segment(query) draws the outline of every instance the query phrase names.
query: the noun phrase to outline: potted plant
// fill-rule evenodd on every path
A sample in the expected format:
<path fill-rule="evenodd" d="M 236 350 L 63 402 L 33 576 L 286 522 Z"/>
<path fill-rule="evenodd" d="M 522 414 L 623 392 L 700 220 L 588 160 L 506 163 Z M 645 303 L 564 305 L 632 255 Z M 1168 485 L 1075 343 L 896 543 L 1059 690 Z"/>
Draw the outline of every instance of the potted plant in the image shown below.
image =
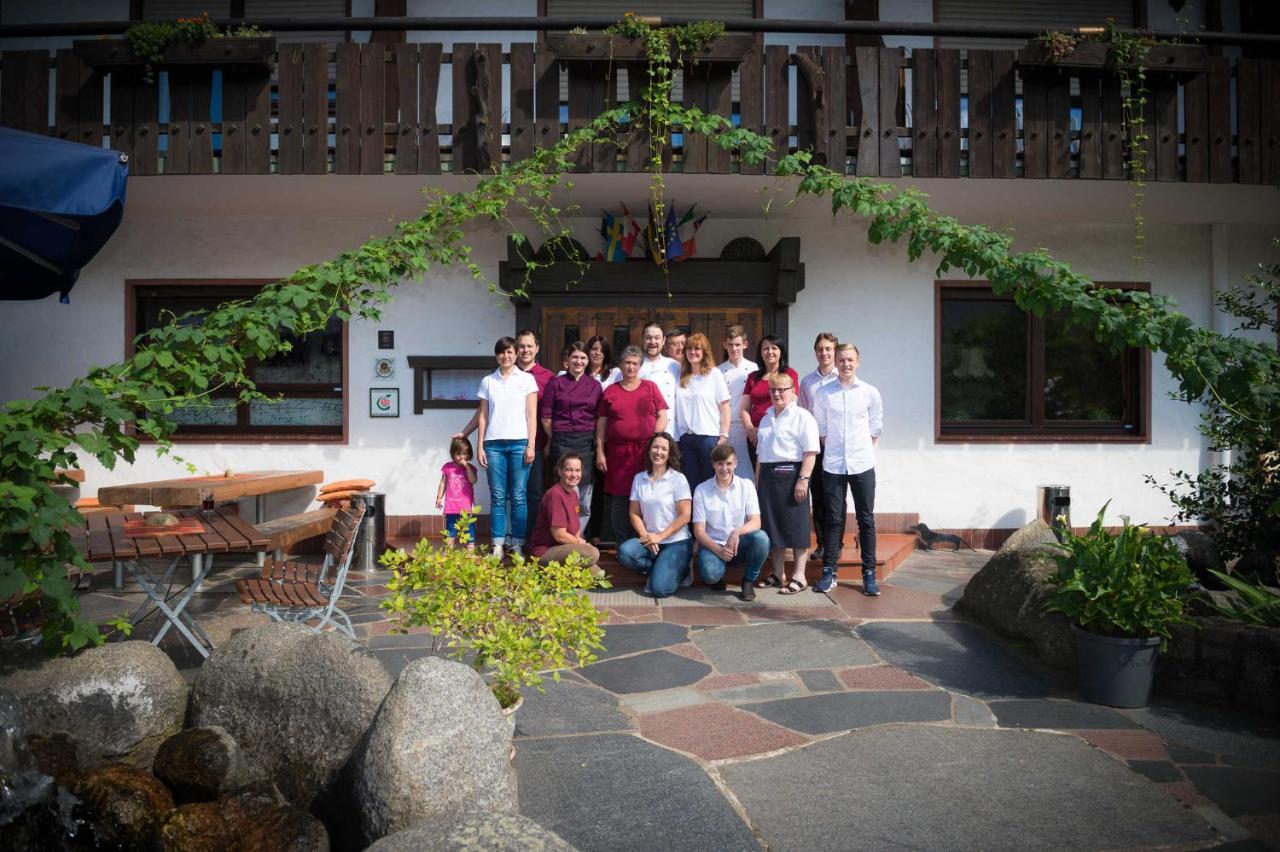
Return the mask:
<path fill-rule="evenodd" d="M 379 561 L 394 572 L 386 587 L 393 593 L 381 606 L 392 615 L 400 631 L 426 626 L 433 635 L 433 653 L 443 650 L 454 659 L 470 658 L 471 665 L 486 678 L 503 709 L 513 711 L 522 700 L 520 689 L 531 685 L 541 690 L 546 670 L 558 682 L 559 669 L 594 662 L 594 651 L 603 649 L 601 618 L 585 593 L 608 582 L 593 577 L 589 567 L 575 553 L 562 563 L 516 557 L 508 564 L 487 550 L 469 548 L 474 514 L 465 514 L 459 524 L 460 533 L 456 545 L 442 548 L 423 538 L 410 554 L 402 549 L 386 552 Z"/>
<path fill-rule="evenodd" d="M 1083 697 L 1090 702 L 1119 707 L 1143 707 L 1149 698 L 1157 651 L 1165 648 L 1174 625 L 1190 621 L 1184 607 L 1194 578 L 1172 540 L 1155 534 L 1141 525 L 1133 525 L 1124 517 L 1121 532 L 1112 535 L 1103 528 L 1103 518 L 1108 504 L 1103 506 L 1087 532 L 1079 536 L 1064 528 L 1060 548 L 1055 557 L 1059 569 L 1048 581 L 1054 588 L 1045 602 L 1045 609 L 1066 614 L 1076 639 L 1078 686 Z"/>
<path fill-rule="evenodd" d="M 76 40 L 73 44 L 73 52 L 89 66 L 104 68 L 142 66 L 145 81 L 154 82 L 155 67 L 171 65 L 248 65 L 269 66 L 276 51 L 276 41 L 271 32 L 247 25 L 220 30 L 205 11 L 201 16 L 170 21 L 149 21 L 136 24 L 126 29 L 123 39 Z"/>

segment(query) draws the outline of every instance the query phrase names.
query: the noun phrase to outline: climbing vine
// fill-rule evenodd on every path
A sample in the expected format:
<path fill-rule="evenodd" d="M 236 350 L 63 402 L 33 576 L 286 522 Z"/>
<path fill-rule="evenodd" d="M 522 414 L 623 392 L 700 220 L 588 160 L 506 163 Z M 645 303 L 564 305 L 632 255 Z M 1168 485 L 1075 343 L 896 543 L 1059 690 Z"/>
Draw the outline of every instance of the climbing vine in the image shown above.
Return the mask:
<path fill-rule="evenodd" d="M 155 441 L 158 454 L 172 450 L 174 408 L 204 402 L 216 391 L 234 391 L 242 401 L 262 398 L 246 371 L 247 364 L 289 351 L 288 337 L 322 329 L 330 317 L 376 319 L 400 283 L 416 281 L 430 270 L 458 264 L 479 282 L 489 283 L 466 241 L 466 228 L 478 218 L 507 224 L 519 246 L 527 245 L 512 216 L 528 217 L 553 244 L 567 236 L 555 195 L 581 144 L 618 141 L 644 115 L 660 149 L 672 127 L 703 135 L 751 163 L 767 162 L 782 188 L 793 187 L 797 196 L 829 197 L 833 215 L 849 215 L 864 223 L 870 242 L 904 243 L 910 262 L 929 256 L 940 275 L 954 268 L 991 282 L 993 290 L 1038 315 L 1061 311 L 1110 347 L 1143 347 L 1164 353 L 1166 365 L 1188 402 L 1212 394 L 1248 417 L 1280 424 L 1280 355 L 1268 346 L 1196 326 L 1164 295 L 1100 288 L 1042 249 L 1014 253 L 1010 236 L 932 212 L 924 194 L 838 173 L 815 163 L 805 150 L 773 160 L 773 140 L 720 117 L 670 102 L 666 96 L 623 104 L 497 174 L 481 176 L 471 190 L 454 193 L 429 188 L 423 215 L 330 260 L 302 268 L 249 299 L 229 302 L 193 321 L 189 315 L 139 337 L 135 355 L 120 363 L 96 368 L 62 388 L 43 388 L 40 398 L 7 403 L 0 414 L 0 600 L 19 591 L 42 594 L 47 648 L 77 649 L 103 640 L 97 626 L 82 620 L 66 572 L 68 564 L 88 568 L 67 530 L 82 523 L 78 514 L 51 486 L 71 483 L 57 470 L 76 468 L 85 453 L 111 470 L 119 460 L 132 463 L 143 439 Z"/>

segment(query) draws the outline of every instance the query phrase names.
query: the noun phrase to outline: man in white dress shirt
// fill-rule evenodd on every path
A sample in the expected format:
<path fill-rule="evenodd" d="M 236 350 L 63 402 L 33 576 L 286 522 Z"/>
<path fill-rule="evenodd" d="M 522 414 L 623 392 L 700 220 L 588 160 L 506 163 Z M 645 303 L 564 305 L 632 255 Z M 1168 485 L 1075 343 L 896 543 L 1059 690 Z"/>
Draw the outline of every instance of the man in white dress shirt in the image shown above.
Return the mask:
<path fill-rule="evenodd" d="M 659 387 L 670 411 L 675 411 L 675 389 L 681 374 L 681 367 L 678 362 L 662 354 L 665 340 L 665 335 L 661 326 L 654 321 L 643 328 L 643 348 L 646 356 L 642 361 L 639 372 L 639 378 L 651 381 Z"/>
<path fill-rule="evenodd" d="M 730 417 L 729 444 L 734 448 L 737 459 L 749 459 L 746 431 L 741 421 L 740 408 L 747 377 L 758 369 L 758 365 L 744 356 L 749 342 L 744 327 L 740 325 L 734 325 L 727 328 L 723 345 L 727 358 L 719 367 L 725 378 L 729 389 L 731 410 Z M 754 473 L 749 464 L 742 464 L 739 475 L 754 482 Z"/>
<path fill-rule="evenodd" d="M 874 511 L 875 489 L 875 447 L 883 430 L 882 398 L 875 387 L 856 378 L 860 360 L 857 348 L 848 342 L 836 347 L 837 380 L 820 388 L 815 397 L 815 415 L 824 449 L 823 478 L 827 516 L 824 525 L 824 562 L 822 576 L 814 589 L 824 592 L 835 586 L 846 516 L 846 489 L 852 489 L 862 559 L 863 593 L 869 596 L 880 595 L 876 579 L 876 548 Z"/>
<path fill-rule="evenodd" d="M 838 373 L 835 367 L 835 349 L 839 342 L 835 334 L 828 332 L 820 332 L 815 339 L 814 350 L 816 369 L 803 377 L 797 390 L 799 405 L 810 413 L 814 413 L 815 395 L 819 388 L 838 379 Z M 825 526 L 825 504 L 822 478 L 823 456 L 820 451 L 816 461 L 810 490 L 812 507 L 813 529 L 818 542 L 818 547 L 822 546 L 822 531 Z"/>

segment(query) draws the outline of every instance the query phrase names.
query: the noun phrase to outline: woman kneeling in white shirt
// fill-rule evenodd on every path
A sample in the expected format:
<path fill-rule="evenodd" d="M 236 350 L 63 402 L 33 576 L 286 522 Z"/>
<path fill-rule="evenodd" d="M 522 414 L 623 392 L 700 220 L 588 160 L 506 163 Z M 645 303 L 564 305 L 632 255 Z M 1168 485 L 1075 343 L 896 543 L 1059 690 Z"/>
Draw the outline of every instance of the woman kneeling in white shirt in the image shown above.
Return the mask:
<path fill-rule="evenodd" d="M 634 477 L 630 495 L 629 518 L 636 537 L 624 541 L 618 548 L 618 560 L 624 567 L 649 575 L 644 594 L 659 598 L 670 596 L 688 578 L 692 543 L 688 528 L 691 512 L 691 493 L 687 480 L 679 470 L 680 452 L 670 433 L 660 432 L 651 436 L 646 447 L 647 469 Z"/>

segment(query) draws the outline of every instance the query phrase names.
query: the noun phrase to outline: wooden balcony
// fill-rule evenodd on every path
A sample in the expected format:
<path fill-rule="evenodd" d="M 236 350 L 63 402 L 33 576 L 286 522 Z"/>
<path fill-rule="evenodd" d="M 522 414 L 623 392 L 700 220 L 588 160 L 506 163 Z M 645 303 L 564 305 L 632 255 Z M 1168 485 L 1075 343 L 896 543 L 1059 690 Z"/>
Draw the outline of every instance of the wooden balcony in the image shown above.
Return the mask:
<path fill-rule="evenodd" d="M 73 50 L 4 52 L 0 79 L 0 123 L 126 152 L 134 175 L 209 174 L 432 174 L 489 170 L 526 157 L 630 94 L 627 83 L 644 65 L 624 52 L 608 57 L 548 38 L 547 46 L 456 43 L 450 53 L 439 44 L 289 44 L 280 47 L 275 69 L 244 64 L 171 66 L 147 84 L 136 70 L 87 66 Z M 684 70 L 679 87 L 685 103 L 727 116 L 774 139 L 776 152 L 813 148 L 816 160 L 850 174 L 894 178 L 1126 179 L 1130 173 L 1121 84 L 1115 70 L 1088 64 L 1047 66 L 1017 51 L 917 49 L 909 58 L 898 48 L 756 47 L 750 41 L 744 52 L 729 51 Z M 1144 172 L 1147 180 L 1280 185 L 1280 62 L 1201 56 L 1149 71 Z M 767 166 L 751 165 L 697 135 L 676 133 L 665 159 L 671 172 L 761 175 Z M 645 169 L 647 141 L 638 138 L 624 147 L 600 144 L 578 153 L 575 166 L 581 172 L 631 172 Z M 450 121 L 437 120 L 441 71 L 450 69 Z M 788 114 L 793 86 L 797 111 Z"/>

